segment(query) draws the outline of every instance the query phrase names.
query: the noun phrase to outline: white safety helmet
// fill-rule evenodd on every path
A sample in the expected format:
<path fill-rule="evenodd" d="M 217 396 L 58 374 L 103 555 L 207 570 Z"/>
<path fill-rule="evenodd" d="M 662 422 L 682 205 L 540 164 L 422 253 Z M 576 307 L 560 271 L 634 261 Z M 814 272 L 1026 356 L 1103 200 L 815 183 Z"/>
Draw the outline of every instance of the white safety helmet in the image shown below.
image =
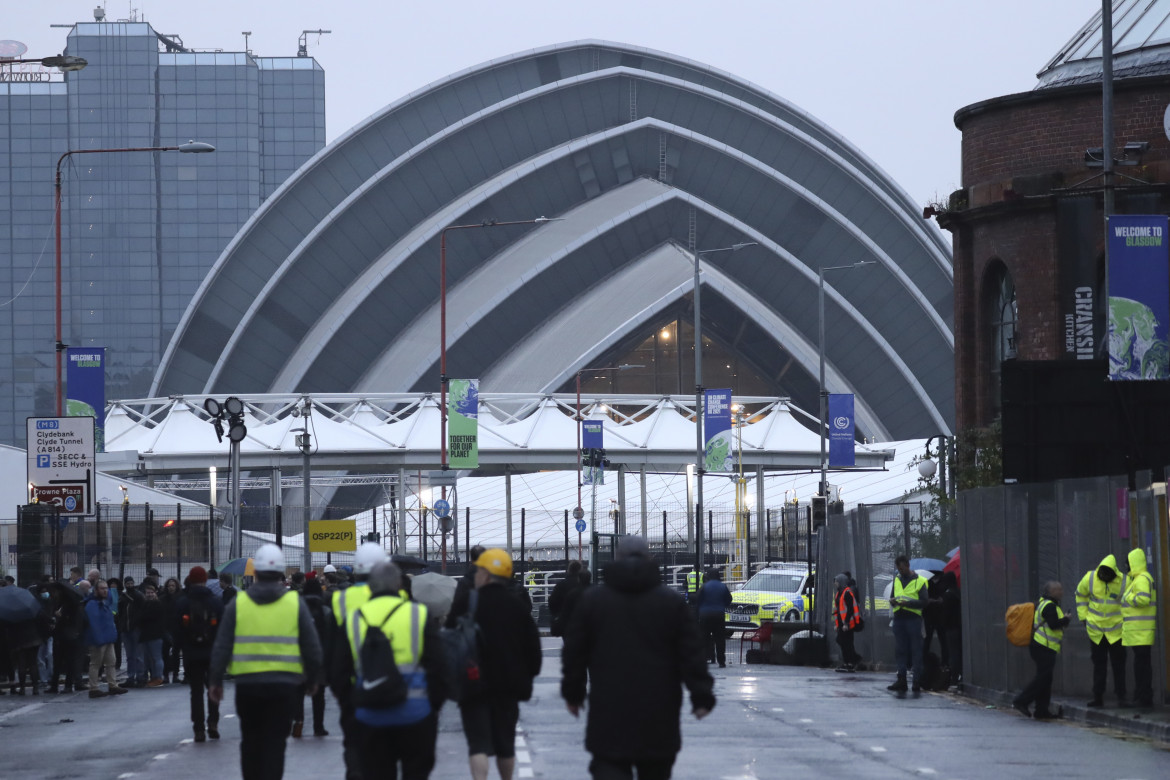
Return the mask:
<path fill-rule="evenodd" d="M 285 569 L 285 560 L 283 550 L 275 544 L 264 544 L 253 553 L 253 571 L 258 572 L 274 572 L 283 573 Z"/>
<path fill-rule="evenodd" d="M 366 542 L 359 547 L 354 558 L 353 572 L 355 576 L 360 575 L 368 575 L 377 563 L 387 560 L 387 555 L 385 551 L 379 544 L 371 542 Z"/>

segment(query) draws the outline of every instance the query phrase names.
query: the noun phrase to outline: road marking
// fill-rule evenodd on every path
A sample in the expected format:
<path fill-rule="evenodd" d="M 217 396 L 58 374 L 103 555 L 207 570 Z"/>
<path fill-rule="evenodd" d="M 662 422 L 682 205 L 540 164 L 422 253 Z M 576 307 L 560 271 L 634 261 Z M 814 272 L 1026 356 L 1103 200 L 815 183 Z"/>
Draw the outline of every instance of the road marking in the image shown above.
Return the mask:
<path fill-rule="evenodd" d="M 180 741 L 179 745 L 192 743 L 194 742 L 193 738 L 187 738 Z"/>
<path fill-rule="evenodd" d="M 170 753 L 164 753 L 162 754 L 154 755 L 153 760 L 163 760 L 169 757 Z"/>
<path fill-rule="evenodd" d="M 531 756 L 529 752 L 525 750 L 516 750 L 515 753 L 515 758 L 518 763 L 531 763 Z"/>
<path fill-rule="evenodd" d="M 916 770 L 919 774 L 928 775 L 936 775 L 937 771 L 931 768 L 923 767 Z"/>
<path fill-rule="evenodd" d="M 524 737 L 519 735 L 515 737 L 515 746 L 521 748 L 526 747 L 526 742 Z"/>
<path fill-rule="evenodd" d="M 34 711 L 39 708 L 43 707 L 44 703 L 35 703 L 24 705 L 12 711 L 0 716 L 0 721 L 1 721 Z"/>
<path fill-rule="evenodd" d="M 222 716 L 226 719 L 234 718 L 237 716 L 234 714 L 226 714 Z"/>
<path fill-rule="evenodd" d="M 784 712 L 784 708 L 778 707 L 774 707 L 773 706 L 772 711 L 777 712 Z"/>
<path fill-rule="evenodd" d="M 137 775 L 132 772 L 129 773 L 124 773 L 118 776 L 117 780 L 127 780 Z"/>
<path fill-rule="evenodd" d="M 870 749 L 873 752 L 878 753 L 882 753 L 886 752 L 887 748 L 880 746 L 871 746 Z"/>
<path fill-rule="evenodd" d="M 812 719 L 806 718 L 801 718 L 800 721 L 802 723 L 812 723 L 813 721 Z"/>
<path fill-rule="evenodd" d="M 519 778 L 534 778 L 534 772 L 531 767 L 519 767 L 517 771 Z"/>
<path fill-rule="evenodd" d="M 839 737 L 843 737 L 848 736 L 846 731 L 835 731 L 832 735 Z"/>

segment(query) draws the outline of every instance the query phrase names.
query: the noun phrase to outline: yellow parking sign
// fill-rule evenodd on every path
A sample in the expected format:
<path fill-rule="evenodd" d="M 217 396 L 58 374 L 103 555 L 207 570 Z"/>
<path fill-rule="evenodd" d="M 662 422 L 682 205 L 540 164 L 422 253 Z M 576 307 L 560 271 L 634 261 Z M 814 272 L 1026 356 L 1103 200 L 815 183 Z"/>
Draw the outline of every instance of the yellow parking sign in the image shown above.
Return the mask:
<path fill-rule="evenodd" d="M 356 520 L 349 520 L 321 520 L 309 522 L 309 552 L 354 552 L 357 546 Z"/>

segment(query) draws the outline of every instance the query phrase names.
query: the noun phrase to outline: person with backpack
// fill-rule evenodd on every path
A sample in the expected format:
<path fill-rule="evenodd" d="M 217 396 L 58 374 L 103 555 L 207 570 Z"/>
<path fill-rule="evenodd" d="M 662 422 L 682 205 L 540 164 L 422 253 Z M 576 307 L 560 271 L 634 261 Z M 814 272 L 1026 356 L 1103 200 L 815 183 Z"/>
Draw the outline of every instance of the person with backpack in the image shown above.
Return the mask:
<path fill-rule="evenodd" d="M 387 559 L 374 565 L 368 576 L 370 598 L 350 615 L 351 626 L 344 651 L 334 657 L 331 677 L 355 680 L 351 695 L 357 725 L 358 747 L 363 777 L 398 776 L 399 765 L 403 780 L 423 780 L 429 776 L 435 762 L 435 748 L 438 732 L 438 714 L 446 694 L 444 681 L 445 663 L 438 621 L 429 619 L 426 606 L 402 597 L 402 571 Z"/>
<path fill-rule="evenodd" d="M 1155 638 L 1157 615 L 1157 604 L 1152 575 L 1148 572 L 1145 552 L 1139 548 L 1130 551 L 1128 555 L 1129 569 L 1126 587 L 1121 598 L 1121 610 L 1123 618 L 1122 646 L 1132 648 L 1134 655 L 1135 706 L 1146 708 L 1153 706 L 1153 687 L 1152 648 Z"/>
<path fill-rule="evenodd" d="M 1126 705 L 1126 658 L 1122 634 L 1123 621 L 1120 601 L 1126 582 L 1117 565 L 1115 556 L 1111 554 L 1105 557 L 1096 569 L 1092 569 L 1083 576 L 1076 590 L 1076 606 L 1078 620 L 1085 625 L 1091 647 L 1090 655 L 1093 668 L 1092 697 L 1087 706 L 1094 708 L 1103 707 L 1108 667 L 1113 667 L 1114 689 L 1120 706 Z"/>
<path fill-rule="evenodd" d="M 533 690 L 533 680 L 541 670 L 542 654 L 539 633 L 531 614 L 531 609 L 513 589 L 513 563 L 507 552 L 499 547 L 484 551 L 476 561 L 474 605 L 468 612 L 473 615 L 481 635 L 479 665 L 481 682 L 478 694 L 460 700 L 461 719 L 468 744 L 470 770 L 473 780 L 486 780 L 491 760 L 494 755 L 501 778 L 510 780 L 515 766 L 515 729 L 519 716 L 519 702 L 530 700 Z"/>
<path fill-rule="evenodd" d="M 195 566 L 190 569 L 185 590 L 175 601 L 175 622 L 172 626 L 172 635 L 182 654 L 185 678 L 190 690 L 190 714 L 196 743 L 205 742 L 206 738 L 218 739 L 219 703 L 210 699 L 209 676 L 211 652 L 224 611 L 223 602 L 207 587 L 208 575 L 203 567 Z M 205 690 L 208 694 L 206 711 L 204 707 Z"/>
<path fill-rule="evenodd" d="M 1051 581 L 1044 586 L 1041 597 L 1036 606 L 1029 652 L 1036 669 L 1033 679 L 1013 701 L 1012 706 L 1026 717 L 1042 720 L 1060 718 L 1063 713 L 1062 708 L 1053 713 L 1050 708 L 1051 694 L 1055 664 L 1061 649 L 1064 628 L 1069 624 L 1069 619 L 1063 612 L 1059 604 L 1063 595 L 1062 583 Z M 1029 706 L 1035 702 L 1036 708 L 1035 713 L 1029 712 Z"/>
<path fill-rule="evenodd" d="M 331 669 L 334 634 L 336 627 L 332 611 L 326 604 L 323 590 L 320 582 L 314 576 L 308 576 L 303 584 L 301 596 L 308 608 L 325 654 L 324 669 Z M 323 737 L 329 734 L 324 725 L 325 697 L 325 686 L 319 686 L 317 691 L 311 698 L 313 733 L 314 737 Z M 293 723 L 292 734 L 294 738 L 302 738 L 305 715 L 304 697 L 301 697 L 299 713 Z"/>

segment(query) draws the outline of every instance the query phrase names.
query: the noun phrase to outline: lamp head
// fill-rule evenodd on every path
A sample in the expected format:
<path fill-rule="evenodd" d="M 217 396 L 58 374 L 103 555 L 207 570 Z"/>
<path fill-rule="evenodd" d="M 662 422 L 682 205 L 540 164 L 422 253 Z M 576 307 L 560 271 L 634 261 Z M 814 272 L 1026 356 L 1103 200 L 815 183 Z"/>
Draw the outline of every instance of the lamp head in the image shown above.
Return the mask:
<path fill-rule="evenodd" d="M 934 460 L 930 459 L 922 460 L 918 465 L 918 473 L 924 478 L 928 479 L 934 476 L 937 470 L 937 465 Z"/>
<path fill-rule="evenodd" d="M 206 143 L 189 140 L 188 142 L 178 145 L 178 151 L 185 153 L 209 153 L 215 151 L 215 147 Z"/>
<path fill-rule="evenodd" d="M 47 67 L 55 68 L 62 72 L 78 71 L 85 68 L 88 64 L 86 59 L 79 57 L 64 54 L 62 55 L 49 57 L 41 59 L 41 64 Z"/>

